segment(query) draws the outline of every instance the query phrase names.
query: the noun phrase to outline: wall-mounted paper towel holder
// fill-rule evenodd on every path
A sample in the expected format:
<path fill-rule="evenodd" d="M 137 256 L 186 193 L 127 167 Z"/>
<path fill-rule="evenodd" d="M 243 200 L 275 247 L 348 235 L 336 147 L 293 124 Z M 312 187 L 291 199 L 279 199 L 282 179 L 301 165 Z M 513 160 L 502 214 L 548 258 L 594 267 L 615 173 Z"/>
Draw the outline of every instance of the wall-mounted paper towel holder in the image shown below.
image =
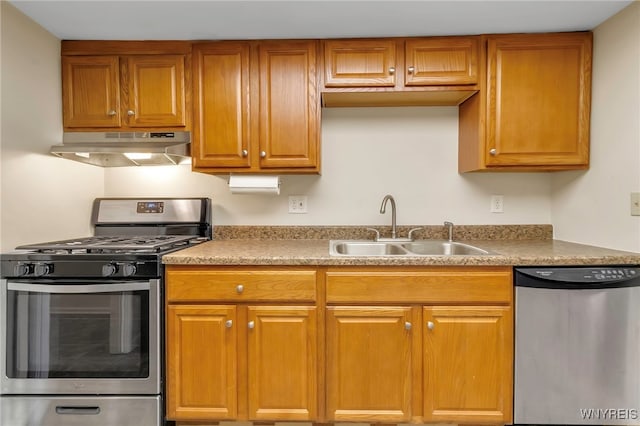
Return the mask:
<path fill-rule="evenodd" d="M 264 175 L 229 175 L 229 188 L 232 194 L 267 194 L 278 195 L 280 192 L 280 176 Z"/>

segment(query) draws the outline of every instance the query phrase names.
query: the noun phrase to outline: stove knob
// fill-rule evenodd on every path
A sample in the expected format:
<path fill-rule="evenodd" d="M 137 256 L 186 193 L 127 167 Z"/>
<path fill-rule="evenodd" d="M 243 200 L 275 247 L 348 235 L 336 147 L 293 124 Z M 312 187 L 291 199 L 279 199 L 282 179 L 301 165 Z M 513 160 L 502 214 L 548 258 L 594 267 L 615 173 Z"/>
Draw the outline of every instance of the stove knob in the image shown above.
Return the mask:
<path fill-rule="evenodd" d="M 122 266 L 123 271 L 123 275 L 126 277 L 133 276 L 137 272 L 137 268 L 136 264 L 132 263 L 127 263 Z"/>
<path fill-rule="evenodd" d="M 114 263 L 110 263 L 102 266 L 102 276 L 107 277 L 112 276 L 116 274 L 118 270 L 118 266 Z"/>
<path fill-rule="evenodd" d="M 22 263 L 20 264 L 16 264 L 14 268 L 14 275 L 17 276 L 24 276 L 29 274 L 32 273 L 33 269 L 33 265 L 31 264 L 26 263 Z"/>
<path fill-rule="evenodd" d="M 53 271 L 52 265 L 44 263 L 39 263 L 34 266 L 34 275 L 38 277 L 44 276 L 49 274 Z"/>

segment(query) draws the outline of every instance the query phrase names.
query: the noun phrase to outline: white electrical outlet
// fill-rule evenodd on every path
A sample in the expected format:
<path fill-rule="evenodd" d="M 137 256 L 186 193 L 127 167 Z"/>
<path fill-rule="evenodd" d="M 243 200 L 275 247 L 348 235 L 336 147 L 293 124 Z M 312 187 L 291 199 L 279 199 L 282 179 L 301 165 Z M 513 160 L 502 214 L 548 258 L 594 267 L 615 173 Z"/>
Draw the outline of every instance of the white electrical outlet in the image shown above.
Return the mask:
<path fill-rule="evenodd" d="M 631 193 L 631 215 L 634 216 L 640 216 L 640 192 L 633 192 L 635 193 Z"/>
<path fill-rule="evenodd" d="M 307 196 L 296 195 L 292 196 L 289 196 L 288 201 L 289 199 L 289 208 L 288 210 L 290 214 L 303 214 L 307 213 Z"/>
<path fill-rule="evenodd" d="M 491 201 L 490 212 L 495 213 L 503 213 L 504 211 L 504 200 L 502 195 L 492 195 L 491 197 Z"/>

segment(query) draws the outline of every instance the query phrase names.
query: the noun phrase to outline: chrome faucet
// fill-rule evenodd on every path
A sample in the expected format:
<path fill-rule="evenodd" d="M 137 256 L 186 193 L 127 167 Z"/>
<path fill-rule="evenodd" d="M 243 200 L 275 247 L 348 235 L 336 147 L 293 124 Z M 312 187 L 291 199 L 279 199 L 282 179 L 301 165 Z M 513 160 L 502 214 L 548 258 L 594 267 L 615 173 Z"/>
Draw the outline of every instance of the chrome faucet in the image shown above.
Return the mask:
<path fill-rule="evenodd" d="M 454 224 L 452 222 L 446 221 L 444 223 L 445 228 L 446 226 L 448 230 L 448 238 L 449 242 L 452 242 L 453 240 L 453 228 Z"/>
<path fill-rule="evenodd" d="M 394 199 L 392 195 L 386 195 L 383 199 L 381 204 L 380 213 L 383 214 L 386 212 L 386 207 L 387 201 L 391 201 L 392 215 L 392 225 L 391 238 L 395 239 L 397 236 L 396 213 L 396 204 Z"/>

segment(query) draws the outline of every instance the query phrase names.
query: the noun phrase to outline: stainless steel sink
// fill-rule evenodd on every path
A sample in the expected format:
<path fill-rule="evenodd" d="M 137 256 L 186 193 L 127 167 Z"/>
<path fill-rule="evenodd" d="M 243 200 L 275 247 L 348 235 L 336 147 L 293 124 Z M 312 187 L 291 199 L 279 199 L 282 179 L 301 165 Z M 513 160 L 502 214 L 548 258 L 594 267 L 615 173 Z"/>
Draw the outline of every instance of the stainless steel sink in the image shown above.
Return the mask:
<path fill-rule="evenodd" d="M 402 244 L 402 247 L 414 254 L 419 255 L 485 255 L 490 254 L 489 251 L 470 245 L 459 242 L 454 242 L 438 240 L 421 240 Z"/>
<path fill-rule="evenodd" d="M 486 255 L 491 254 L 489 251 L 470 245 L 459 242 L 452 242 L 445 240 L 418 240 L 410 242 L 396 242 L 360 240 L 332 240 L 330 243 L 330 255 L 337 256 L 424 256 L 451 255 Z"/>

